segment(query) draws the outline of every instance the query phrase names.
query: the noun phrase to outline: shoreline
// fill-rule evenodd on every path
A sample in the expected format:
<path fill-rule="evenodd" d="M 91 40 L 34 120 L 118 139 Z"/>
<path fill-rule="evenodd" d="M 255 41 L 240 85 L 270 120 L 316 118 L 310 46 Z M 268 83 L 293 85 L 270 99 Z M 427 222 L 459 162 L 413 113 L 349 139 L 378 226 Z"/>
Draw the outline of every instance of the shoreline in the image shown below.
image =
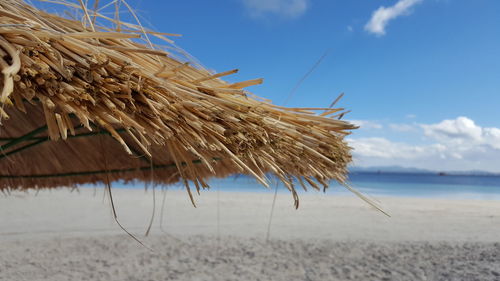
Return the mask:
<path fill-rule="evenodd" d="M 486 194 L 479 192 L 453 192 L 429 195 L 402 194 L 394 193 L 389 194 L 376 188 L 365 187 L 357 184 L 350 185 L 356 190 L 360 191 L 363 195 L 380 199 L 386 198 L 421 199 L 456 200 L 470 200 L 493 201 L 500 201 L 500 187 L 491 186 L 492 189 L 499 189 L 498 194 Z M 251 193 L 268 194 L 273 195 L 275 191 L 275 187 L 266 188 L 255 182 L 255 188 L 224 187 L 211 186 L 211 189 L 199 191 L 202 193 L 219 191 L 226 193 Z M 319 194 L 327 196 L 344 197 L 358 197 L 353 193 L 341 185 L 329 187 L 326 192 L 315 190 L 311 188 L 306 192 L 299 186 L 295 187 L 299 196 L 314 194 Z M 112 186 L 112 190 L 141 190 L 147 193 L 151 192 L 151 186 L 146 191 L 144 186 L 122 185 Z M 168 186 L 168 188 L 156 187 L 156 192 L 165 190 L 185 192 L 184 186 Z M 103 190 L 104 186 L 98 186 L 94 188 L 93 186 L 81 186 L 77 189 L 99 190 Z M 285 187 L 280 185 L 278 194 L 291 194 Z"/>

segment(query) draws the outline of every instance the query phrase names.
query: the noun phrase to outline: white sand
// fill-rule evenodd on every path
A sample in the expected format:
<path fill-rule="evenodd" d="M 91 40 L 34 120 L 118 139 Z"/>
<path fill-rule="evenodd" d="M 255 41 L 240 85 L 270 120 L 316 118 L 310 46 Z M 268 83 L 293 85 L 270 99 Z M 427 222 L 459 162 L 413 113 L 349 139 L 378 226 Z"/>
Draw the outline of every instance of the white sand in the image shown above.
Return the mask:
<path fill-rule="evenodd" d="M 148 224 L 152 209 L 152 193 L 140 190 L 114 189 L 113 193 L 120 222 L 154 251 L 149 251 L 124 234 L 112 219 L 108 201 L 103 199 L 103 190 L 82 189 L 72 193 L 67 190 L 45 191 L 37 195 L 17 193 L 7 197 L 0 197 L 0 280 L 367 280 L 500 280 L 500 201 L 391 198 L 378 198 L 385 210 L 392 214 L 389 218 L 373 210 L 356 197 L 327 195 L 313 192 L 301 195 L 301 206 L 299 210 L 293 209 L 291 196 L 282 192 L 278 196 L 271 231 L 271 241 L 267 244 L 265 239 L 273 193 L 204 192 L 197 198 L 198 208 L 192 208 L 184 191 L 168 191 L 162 231 L 159 226 L 160 210 L 163 194 L 158 191 L 155 221 L 150 237 L 143 236 Z"/>

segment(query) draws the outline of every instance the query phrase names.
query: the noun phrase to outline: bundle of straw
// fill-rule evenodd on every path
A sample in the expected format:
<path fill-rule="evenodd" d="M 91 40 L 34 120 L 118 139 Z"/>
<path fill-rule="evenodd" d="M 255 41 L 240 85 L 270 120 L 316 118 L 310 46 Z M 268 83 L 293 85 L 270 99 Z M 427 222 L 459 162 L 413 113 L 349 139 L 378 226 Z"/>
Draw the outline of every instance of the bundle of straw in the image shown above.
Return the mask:
<path fill-rule="evenodd" d="M 296 197 L 294 182 L 317 189 L 321 186 L 327 187 L 330 180 L 346 182 L 346 166 L 351 160 L 350 149 L 343 139 L 354 126 L 338 118 L 344 109 L 320 108 L 283 108 L 247 93 L 243 88 L 262 83 L 262 79 L 233 83 L 223 82 L 220 78 L 238 71 L 234 70 L 216 74 L 173 58 L 173 54 L 156 48 L 149 40 L 149 36 L 160 37 L 168 41 L 167 35 L 145 30 L 142 26 L 122 22 L 116 18 L 109 18 L 82 5 L 63 2 L 68 6 L 81 9 L 84 20 L 73 20 L 50 14 L 17 0 L 1 0 L 0 5 L 0 89 L 1 139 L 4 143 L 0 152 L 0 190 L 50 187 L 115 180 L 150 180 L 157 183 L 169 183 L 184 181 L 189 192 L 189 181 L 193 182 L 197 190 L 208 187 L 206 179 L 214 176 L 221 177 L 236 173 L 253 175 L 262 185 L 268 186 L 267 173 L 276 175 Z M 115 26 L 97 24 L 100 18 L 108 20 Z M 149 43 L 137 42 L 141 38 L 146 39 Z M 322 110 L 319 115 L 312 110 Z"/>

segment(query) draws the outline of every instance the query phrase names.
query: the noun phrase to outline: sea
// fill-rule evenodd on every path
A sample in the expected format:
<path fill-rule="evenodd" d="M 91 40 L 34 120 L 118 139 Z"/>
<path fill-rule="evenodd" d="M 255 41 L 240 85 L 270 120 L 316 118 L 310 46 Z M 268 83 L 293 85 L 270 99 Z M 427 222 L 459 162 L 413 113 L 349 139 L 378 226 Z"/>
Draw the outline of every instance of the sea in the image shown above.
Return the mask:
<path fill-rule="evenodd" d="M 349 185 L 363 194 L 374 197 L 385 197 L 383 196 L 398 197 L 438 198 L 457 199 L 475 199 L 500 200 L 500 176 L 488 175 L 447 175 L 431 174 L 397 173 L 359 172 L 354 172 L 349 174 Z M 275 179 L 270 178 L 271 185 L 267 189 L 259 183 L 252 177 L 243 175 L 238 175 L 220 179 L 213 179 L 209 181 L 211 191 L 256 192 L 265 192 L 274 193 L 276 189 L 280 192 L 288 192 L 285 186 Z M 353 195 L 350 191 L 336 182 L 330 182 L 330 187 L 326 190 L 326 194 L 333 195 Z M 144 183 L 140 183 L 124 185 L 117 182 L 114 187 L 144 188 Z M 183 189 L 183 185 L 176 185 L 167 187 L 170 189 Z M 299 193 L 304 192 L 301 186 L 297 183 L 296 188 Z M 319 192 L 309 187 L 308 192 Z"/>

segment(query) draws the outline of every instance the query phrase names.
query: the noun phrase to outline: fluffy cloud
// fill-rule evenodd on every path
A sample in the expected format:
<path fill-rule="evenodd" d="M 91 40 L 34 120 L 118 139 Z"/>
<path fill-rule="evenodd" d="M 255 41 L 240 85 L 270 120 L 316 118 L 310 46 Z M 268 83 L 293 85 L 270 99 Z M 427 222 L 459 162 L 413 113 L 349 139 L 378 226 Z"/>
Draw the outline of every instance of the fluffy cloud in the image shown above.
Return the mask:
<path fill-rule="evenodd" d="M 383 127 L 383 125 L 374 121 L 366 120 L 350 120 L 350 122 L 357 126 L 358 126 L 362 129 L 382 129 Z"/>
<path fill-rule="evenodd" d="M 482 170 L 500 172 L 500 165 L 498 161 L 500 157 L 500 128 L 487 128 L 479 126 L 472 120 L 466 117 L 459 117 L 452 120 L 447 120 L 434 124 L 413 125 L 414 130 L 427 138 L 430 144 L 411 144 L 392 141 L 386 138 L 377 137 L 363 138 L 352 138 L 348 141 L 354 149 L 353 153 L 356 165 L 367 166 L 375 166 L 396 165 L 438 170 Z"/>
<path fill-rule="evenodd" d="M 388 7 L 381 6 L 381 7 L 374 11 L 370 20 L 365 26 L 365 30 L 376 35 L 381 36 L 386 33 L 385 29 L 388 23 L 392 20 L 403 15 L 408 14 L 410 9 L 415 5 L 423 1 L 424 0 L 399 0 L 395 5 Z"/>
<path fill-rule="evenodd" d="M 413 124 L 398 124 L 392 123 L 394 124 L 390 124 L 389 126 L 392 130 L 400 132 L 407 132 L 414 131 L 416 128 L 417 127 Z"/>
<path fill-rule="evenodd" d="M 437 151 L 443 148 L 439 147 L 414 146 L 403 143 L 393 142 L 384 138 L 376 137 L 368 138 L 350 139 L 349 143 L 354 149 L 355 155 L 362 157 L 370 157 L 390 159 L 414 159 L 422 157 L 427 151 L 432 150 Z"/>
<path fill-rule="evenodd" d="M 283 16 L 289 18 L 295 18 L 299 17 L 304 14 L 308 7 L 309 0 L 242 0 L 245 6 L 252 16 L 259 17 L 267 14 L 271 14 Z"/>
<path fill-rule="evenodd" d="M 474 121 L 466 117 L 459 117 L 453 120 L 445 120 L 437 124 L 429 125 L 421 125 L 426 136 L 446 144 L 464 146 L 488 146 L 494 149 L 500 149 L 500 129 L 496 128 L 484 128 L 476 125 Z"/>

